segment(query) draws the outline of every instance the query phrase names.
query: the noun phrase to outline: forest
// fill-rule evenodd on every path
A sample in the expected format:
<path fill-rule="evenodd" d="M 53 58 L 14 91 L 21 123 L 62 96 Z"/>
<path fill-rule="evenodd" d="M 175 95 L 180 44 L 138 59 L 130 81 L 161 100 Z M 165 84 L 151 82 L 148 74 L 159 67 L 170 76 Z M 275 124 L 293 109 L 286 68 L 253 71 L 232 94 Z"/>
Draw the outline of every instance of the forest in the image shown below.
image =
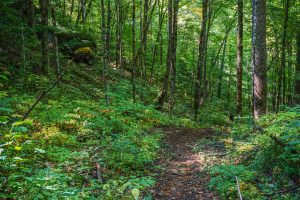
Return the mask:
<path fill-rule="evenodd" d="M 220 199 L 295 200 L 300 199 L 300 1 L 295 0 L 122 0 L 0 0 L 0 200 L 39 199 L 62 199 L 75 200 L 79 199 L 128 200 L 216 200 Z"/>

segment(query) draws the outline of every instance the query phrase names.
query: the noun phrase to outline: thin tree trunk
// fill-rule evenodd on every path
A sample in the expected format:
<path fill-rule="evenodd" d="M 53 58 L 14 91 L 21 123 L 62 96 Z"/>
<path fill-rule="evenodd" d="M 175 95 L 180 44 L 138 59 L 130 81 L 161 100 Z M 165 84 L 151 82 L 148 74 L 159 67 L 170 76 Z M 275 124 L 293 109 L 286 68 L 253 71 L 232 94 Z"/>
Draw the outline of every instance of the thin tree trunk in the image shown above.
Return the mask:
<path fill-rule="evenodd" d="M 154 47 L 152 59 L 151 66 L 151 79 L 153 78 L 154 72 L 155 59 L 157 54 L 157 48 L 158 44 L 160 41 L 160 40 L 162 33 L 162 28 L 165 15 L 165 12 L 163 12 L 163 0 L 160 5 L 160 1 L 158 1 L 159 5 L 159 24 L 158 31 Z"/>
<path fill-rule="evenodd" d="M 267 61 L 266 48 L 266 0 L 252 0 L 252 58 L 253 80 L 253 108 L 254 112 L 253 114 L 255 119 L 257 119 L 266 113 L 267 103 L 267 88 L 266 65 Z"/>
<path fill-rule="evenodd" d="M 221 96 L 222 82 L 222 79 L 224 71 L 225 62 L 226 50 L 227 42 L 227 38 L 226 38 L 223 49 L 221 64 L 219 76 L 218 81 L 218 83 L 217 96 L 220 100 Z"/>
<path fill-rule="evenodd" d="M 85 13 L 85 19 L 87 19 L 87 17 L 90 13 L 92 9 L 93 0 L 89 0 L 88 6 Z"/>
<path fill-rule="evenodd" d="M 200 36 L 199 41 L 198 63 L 197 66 L 197 77 L 195 85 L 195 94 L 194 113 L 194 119 L 197 120 L 198 116 L 198 111 L 201 104 L 201 98 L 202 94 L 201 93 L 202 79 L 204 63 L 205 39 L 206 28 L 207 20 L 207 0 L 203 0 L 202 13 L 202 19 Z"/>
<path fill-rule="evenodd" d="M 103 55 L 104 59 L 103 66 L 103 78 L 104 82 L 105 100 L 106 106 L 109 106 L 110 102 L 109 95 L 109 78 L 108 72 L 110 55 L 110 35 L 111 15 L 111 1 L 109 0 L 107 2 L 107 18 L 105 15 L 105 5 L 104 0 L 101 0 L 101 11 L 102 25 L 101 23 L 102 31 L 102 35 Z"/>
<path fill-rule="evenodd" d="M 122 7 L 121 2 L 120 0 L 116 0 L 115 9 L 116 9 L 115 13 L 116 11 L 116 65 L 117 67 L 121 67 L 122 59 L 121 40 L 121 17 Z"/>
<path fill-rule="evenodd" d="M 72 17 L 74 9 L 74 0 L 71 0 L 70 12 L 70 16 L 69 20 L 70 24 L 72 21 Z"/>
<path fill-rule="evenodd" d="M 174 0 L 173 4 L 173 8 L 172 33 L 173 38 L 172 46 L 173 44 L 172 51 L 172 59 L 171 84 L 171 88 L 170 107 L 170 114 L 173 114 L 173 110 L 175 105 L 175 99 L 176 81 L 176 59 L 177 41 L 177 32 L 178 14 L 178 8 L 179 0 Z"/>
<path fill-rule="evenodd" d="M 279 74 L 278 83 L 278 88 L 277 107 L 277 112 L 281 104 L 285 104 L 286 83 L 285 69 L 286 63 L 286 40 L 288 21 L 289 3 L 291 1 L 287 0 L 286 0 L 285 11 L 285 17 L 283 25 L 282 45 L 281 54 L 281 62 Z"/>
<path fill-rule="evenodd" d="M 42 68 L 38 69 L 38 73 L 45 74 L 46 74 L 48 66 L 48 0 L 41 0 L 39 1 L 40 5 L 41 18 L 42 32 L 42 39 L 41 44 L 42 52 L 41 50 L 42 55 L 41 60 L 41 67 Z"/>
<path fill-rule="evenodd" d="M 132 55 L 133 53 L 132 62 L 132 73 L 131 71 L 132 79 L 132 90 L 133 102 L 136 102 L 136 85 L 135 81 L 136 67 L 135 57 L 136 53 L 136 27 L 135 29 L 136 23 L 136 4 L 135 0 L 132 0 L 132 33 Z"/>
<path fill-rule="evenodd" d="M 296 38 L 297 49 L 296 50 L 296 70 L 295 85 L 294 89 L 295 91 L 295 95 L 294 99 L 295 103 L 296 104 L 300 105 L 300 32 L 298 32 Z"/>
<path fill-rule="evenodd" d="M 59 53 L 58 40 L 56 35 L 54 33 L 54 39 L 55 55 L 56 71 L 57 80 L 59 77 L 61 72 L 60 67 L 59 57 Z M 51 8 L 52 22 L 54 29 L 56 28 L 56 19 L 54 7 Z"/>
<path fill-rule="evenodd" d="M 173 2 L 172 0 L 168 0 L 168 42 L 167 57 L 167 61 L 166 66 L 167 64 L 166 71 L 164 77 L 163 87 L 162 92 L 158 99 L 157 107 L 155 107 L 159 110 L 162 110 L 168 93 L 169 86 L 169 82 L 170 76 L 172 69 L 172 64 L 173 64 L 172 60 L 173 46 L 174 48 L 173 41 Z"/>
<path fill-rule="evenodd" d="M 85 0 L 81 0 L 80 3 L 81 1 L 81 12 L 82 24 L 85 24 L 86 20 L 85 16 L 86 18 L 86 14 L 85 1 Z"/>
<path fill-rule="evenodd" d="M 27 0 L 27 10 L 28 20 L 28 24 L 34 31 L 35 25 L 35 8 L 33 0 Z"/>
<path fill-rule="evenodd" d="M 236 111 L 238 116 L 241 116 L 242 114 L 242 89 L 243 69 L 243 0 L 238 0 L 238 25 L 237 44 L 237 104 Z"/>
<path fill-rule="evenodd" d="M 207 87 L 208 83 L 207 78 L 207 50 L 209 34 L 213 19 L 212 16 L 213 10 L 212 8 L 213 0 L 208 0 L 208 12 L 207 27 L 205 35 L 205 45 L 204 50 L 205 54 L 204 59 L 203 76 L 204 90 L 204 95 L 203 93 L 204 99 L 205 99 L 207 95 Z"/>

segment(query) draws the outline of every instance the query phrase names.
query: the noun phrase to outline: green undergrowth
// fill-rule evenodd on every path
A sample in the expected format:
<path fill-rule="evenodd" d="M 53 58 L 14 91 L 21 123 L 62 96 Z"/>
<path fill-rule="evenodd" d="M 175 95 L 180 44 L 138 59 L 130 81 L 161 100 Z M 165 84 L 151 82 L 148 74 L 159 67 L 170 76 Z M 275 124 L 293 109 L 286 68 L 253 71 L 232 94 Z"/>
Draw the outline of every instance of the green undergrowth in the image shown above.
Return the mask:
<path fill-rule="evenodd" d="M 153 186 L 155 180 L 150 171 L 155 167 L 153 163 L 160 148 L 162 134 L 151 127 L 172 125 L 185 126 L 195 126 L 190 120 L 186 119 L 171 118 L 167 115 L 155 110 L 154 107 L 132 102 L 130 92 L 130 82 L 125 78 L 118 81 L 114 80 L 114 76 L 120 76 L 116 72 L 112 73 L 110 83 L 110 106 L 105 106 L 103 90 L 103 84 L 97 75 L 92 75 L 84 64 L 66 74 L 63 81 L 48 94 L 36 107 L 30 114 L 29 118 L 24 121 L 19 120 L 34 101 L 37 94 L 50 85 L 50 79 L 29 75 L 25 89 L 21 86 L 13 88 L 7 86 L 9 74 L 2 78 L 0 102 L 1 123 L 0 144 L 0 171 L 1 175 L 0 198 L 25 199 L 137 199 L 141 198 L 148 199 L 147 188 Z"/>
<path fill-rule="evenodd" d="M 238 120 L 226 128 L 227 132 L 219 134 L 210 140 L 210 144 L 199 141 L 195 149 L 199 152 L 205 151 L 205 146 L 210 145 L 217 148 L 224 147 L 222 156 L 214 160 L 212 155 L 207 161 L 212 162 L 207 169 L 211 176 L 210 188 L 218 192 L 222 199 L 237 199 L 238 195 L 236 177 L 238 178 L 242 195 L 244 199 L 299 199 L 300 155 L 300 107 L 290 108 L 276 114 L 269 114 L 263 117 L 254 125 L 251 117 L 245 117 Z"/>

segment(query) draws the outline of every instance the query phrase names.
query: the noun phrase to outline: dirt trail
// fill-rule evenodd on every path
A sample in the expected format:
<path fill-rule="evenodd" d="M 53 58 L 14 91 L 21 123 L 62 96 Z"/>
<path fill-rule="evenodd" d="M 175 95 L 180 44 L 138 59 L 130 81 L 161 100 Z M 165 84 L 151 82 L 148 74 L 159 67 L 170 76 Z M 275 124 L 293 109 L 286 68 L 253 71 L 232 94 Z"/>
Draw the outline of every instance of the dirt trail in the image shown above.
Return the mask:
<path fill-rule="evenodd" d="M 166 135 L 165 142 L 167 147 L 163 149 L 158 164 L 164 168 L 159 172 L 157 184 L 155 186 L 151 191 L 153 198 L 159 200 L 201 200 L 220 199 L 214 194 L 208 190 L 207 186 L 209 181 L 209 177 L 203 171 L 206 162 L 204 157 L 196 153 L 192 150 L 192 146 L 199 138 L 208 138 L 213 134 L 213 130 L 209 129 L 200 129 L 196 130 L 190 129 L 179 129 L 169 127 L 171 128 L 163 128 L 163 130 Z"/>

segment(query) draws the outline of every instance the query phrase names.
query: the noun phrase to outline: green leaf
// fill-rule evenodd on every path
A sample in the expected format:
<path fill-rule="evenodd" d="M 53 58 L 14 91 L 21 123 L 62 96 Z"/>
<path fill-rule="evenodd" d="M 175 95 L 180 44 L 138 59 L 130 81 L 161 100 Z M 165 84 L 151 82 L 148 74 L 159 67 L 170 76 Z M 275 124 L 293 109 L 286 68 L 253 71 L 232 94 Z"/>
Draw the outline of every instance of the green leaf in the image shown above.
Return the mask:
<path fill-rule="evenodd" d="M 135 188 L 131 190 L 131 192 L 135 200 L 138 200 L 140 195 L 140 193 L 139 189 Z"/>
<path fill-rule="evenodd" d="M 22 147 L 18 146 L 15 146 L 15 150 L 19 151 L 23 148 Z"/>

